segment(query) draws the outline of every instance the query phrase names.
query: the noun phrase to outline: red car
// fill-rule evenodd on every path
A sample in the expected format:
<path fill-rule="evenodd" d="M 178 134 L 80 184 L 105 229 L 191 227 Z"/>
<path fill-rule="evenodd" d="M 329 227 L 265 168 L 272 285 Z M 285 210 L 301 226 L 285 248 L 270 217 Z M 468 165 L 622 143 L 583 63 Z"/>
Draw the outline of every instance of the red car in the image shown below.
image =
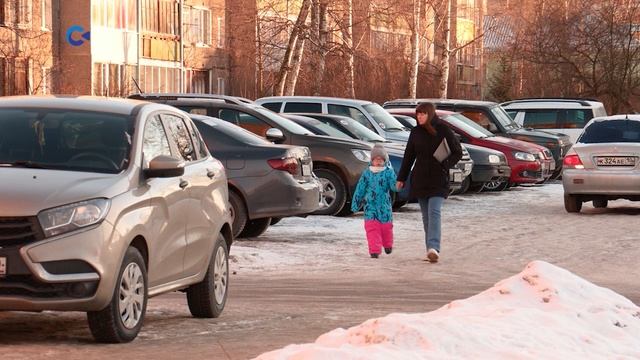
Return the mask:
<path fill-rule="evenodd" d="M 555 169 L 555 163 L 549 150 L 545 147 L 528 142 L 495 135 L 459 113 L 438 110 L 437 114 L 453 131 L 461 136 L 461 142 L 484 147 L 500 151 L 504 153 L 511 168 L 510 183 L 503 186 L 527 183 L 541 183 L 550 177 Z M 392 114 L 398 114 L 411 116 L 415 118 L 415 111 L 411 109 L 385 109 Z"/>

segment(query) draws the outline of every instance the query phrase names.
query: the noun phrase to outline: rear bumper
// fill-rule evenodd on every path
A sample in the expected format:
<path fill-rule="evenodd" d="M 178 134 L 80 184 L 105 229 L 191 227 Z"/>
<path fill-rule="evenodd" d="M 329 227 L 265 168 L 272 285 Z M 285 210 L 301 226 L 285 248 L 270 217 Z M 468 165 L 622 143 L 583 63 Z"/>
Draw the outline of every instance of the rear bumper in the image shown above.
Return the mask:
<path fill-rule="evenodd" d="M 570 194 L 606 195 L 615 198 L 624 198 L 627 196 L 640 196 L 640 172 L 636 170 L 634 171 L 616 171 L 572 169 L 564 169 L 562 176 L 563 186 L 565 193 Z"/>
<path fill-rule="evenodd" d="M 475 164 L 473 168 L 471 175 L 471 182 L 482 182 L 495 181 L 509 178 L 511 174 L 511 168 L 507 165 L 479 165 Z"/>
<path fill-rule="evenodd" d="M 254 178 L 246 178 L 234 179 L 237 185 L 245 190 L 249 218 L 253 219 L 269 217 L 285 217 L 309 214 L 319 209 L 320 205 L 320 192 L 321 186 L 315 179 L 305 182 L 298 182 L 288 174 L 283 172 L 274 172 L 265 178 L 258 179 Z M 251 184 L 257 180 L 262 185 L 251 187 Z"/>

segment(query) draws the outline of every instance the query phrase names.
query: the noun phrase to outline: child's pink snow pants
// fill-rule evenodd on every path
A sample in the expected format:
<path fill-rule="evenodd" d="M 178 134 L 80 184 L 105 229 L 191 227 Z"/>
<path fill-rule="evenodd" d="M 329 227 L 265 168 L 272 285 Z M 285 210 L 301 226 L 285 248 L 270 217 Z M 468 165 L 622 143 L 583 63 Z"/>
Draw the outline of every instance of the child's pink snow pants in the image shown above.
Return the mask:
<path fill-rule="evenodd" d="M 382 223 L 376 220 L 366 220 L 364 225 L 366 233 L 368 244 L 370 254 L 381 254 L 381 246 L 385 248 L 392 248 L 393 244 L 393 223 L 391 222 Z"/>

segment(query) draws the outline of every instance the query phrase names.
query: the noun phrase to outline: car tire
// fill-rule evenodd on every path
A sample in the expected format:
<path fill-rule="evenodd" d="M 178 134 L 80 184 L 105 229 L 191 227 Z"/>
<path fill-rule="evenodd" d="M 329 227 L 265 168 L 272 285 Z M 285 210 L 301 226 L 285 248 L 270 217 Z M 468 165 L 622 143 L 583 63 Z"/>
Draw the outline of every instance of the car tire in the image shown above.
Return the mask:
<path fill-rule="evenodd" d="M 200 282 L 192 285 L 186 289 L 188 306 L 193 317 L 200 318 L 215 318 L 219 317 L 224 309 L 227 300 L 229 277 L 229 260 L 227 244 L 223 234 L 218 234 L 204 279 Z"/>
<path fill-rule="evenodd" d="M 247 210 L 244 202 L 241 196 L 234 191 L 229 191 L 229 202 L 231 206 L 232 216 L 233 220 L 232 227 L 233 237 L 237 238 L 244 229 L 247 223 L 248 219 Z"/>
<path fill-rule="evenodd" d="M 564 200 L 565 210 L 570 213 L 579 213 L 582 207 L 582 202 L 579 197 L 575 195 L 565 194 L 564 196 Z"/>
<path fill-rule="evenodd" d="M 593 200 L 592 203 L 594 208 L 607 208 L 608 204 L 608 199 L 595 199 L 597 200 Z"/>
<path fill-rule="evenodd" d="M 136 338 L 142 326 L 147 307 L 148 295 L 147 271 L 143 257 L 135 247 L 128 247 L 119 270 L 115 288 L 109 304 L 103 310 L 87 312 L 88 323 L 92 334 L 98 342 L 111 343 L 123 343 L 132 341 Z M 120 308 L 123 302 L 125 308 Z"/>
<path fill-rule="evenodd" d="M 483 191 L 502 191 L 506 190 L 509 186 L 509 183 L 506 181 L 488 181 L 490 182 L 485 182 L 483 185 Z"/>
<path fill-rule="evenodd" d="M 466 176 L 468 177 L 465 177 L 462 183 L 460 188 L 456 190 L 451 194 L 455 195 L 458 195 L 466 193 L 469 189 L 471 184 L 471 181 L 470 176 Z"/>
<path fill-rule="evenodd" d="M 270 225 L 274 225 L 280 222 L 283 218 L 281 217 L 272 217 L 271 220 Z"/>
<path fill-rule="evenodd" d="M 271 222 L 271 217 L 263 218 L 249 220 L 243 230 L 238 236 L 240 238 L 257 237 L 263 234 L 269 227 Z"/>
<path fill-rule="evenodd" d="M 326 169 L 316 169 L 314 172 L 323 186 L 324 194 L 323 200 L 325 207 L 312 213 L 316 215 L 338 215 L 346 203 L 347 194 L 345 185 L 341 178 L 333 171 Z"/>

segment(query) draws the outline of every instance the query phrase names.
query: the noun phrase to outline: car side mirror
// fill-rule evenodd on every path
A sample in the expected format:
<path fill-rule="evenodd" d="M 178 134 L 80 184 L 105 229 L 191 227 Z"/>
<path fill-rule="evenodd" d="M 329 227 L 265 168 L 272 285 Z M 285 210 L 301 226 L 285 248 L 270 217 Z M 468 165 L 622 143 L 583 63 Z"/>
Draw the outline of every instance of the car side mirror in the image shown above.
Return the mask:
<path fill-rule="evenodd" d="M 150 160 L 148 167 L 143 170 L 144 173 L 147 178 L 152 178 L 159 177 L 163 178 L 183 176 L 184 172 L 184 161 L 171 156 L 160 155 Z"/>
<path fill-rule="evenodd" d="M 265 136 L 268 140 L 273 142 L 276 143 L 280 143 L 284 141 L 285 137 L 283 133 L 280 129 L 276 128 L 269 128 L 266 132 Z"/>
<path fill-rule="evenodd" d="M 494 123 L 489 123 L 488 128 L 489 131 L 493 133 L 494 133 L 498 132 L 498 128 L 497 127 Z"/>

